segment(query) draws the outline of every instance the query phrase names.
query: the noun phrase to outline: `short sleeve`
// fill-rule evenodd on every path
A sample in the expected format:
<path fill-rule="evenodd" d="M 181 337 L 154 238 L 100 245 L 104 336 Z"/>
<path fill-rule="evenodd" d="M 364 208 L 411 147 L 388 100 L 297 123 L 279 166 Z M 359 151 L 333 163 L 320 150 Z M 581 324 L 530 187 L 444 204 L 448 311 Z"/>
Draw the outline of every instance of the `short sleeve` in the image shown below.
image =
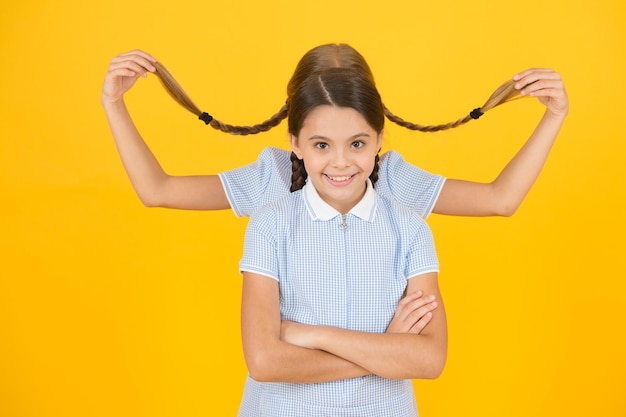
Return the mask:
<path fill-rule="evenodd" d="M 290 153 L 282 149 L 268 147 L 263 150 L 255 162 L 239 168 L 222 172 L 219 176 L 231 207 L 237 217 L 249 216 L 264 205 L 288 194 L 291 182 L 291 168 Z"/>
<path fill-rule="evenodd" d="M 439 264 L 433 237 L 431 230 L 427 223 L 421 218 L 415 216 L 413 226 L 414 235 L 411 239 L 411 243 L 407 254 L 407 258 L 405 276 L 409 278 L 426 273 L 439 271 Z"/>
<path fill-rule="evenodd" d="M 246 229 L 244 241 L 244 252 L 239 264 L 239 270 L 242 272 L 246 271 L 270 277 L 279 281 L 279 266 L 277 240 L 276 211 L 269 208 L 265 208 L 252 215 Z"/>
<path fill-rule="evenodd" d="M 423 218 L 427 218 L 430 214 L 438 198 L 445 181 L 445 177 L 429 173 L 405 161 L 399 153 L 394 151 L 389 151 L 381 156 L 379 171 L 379 178 L 375 186 L 376 191 L 380 194 L 387 197 L 416 212 Z"/>

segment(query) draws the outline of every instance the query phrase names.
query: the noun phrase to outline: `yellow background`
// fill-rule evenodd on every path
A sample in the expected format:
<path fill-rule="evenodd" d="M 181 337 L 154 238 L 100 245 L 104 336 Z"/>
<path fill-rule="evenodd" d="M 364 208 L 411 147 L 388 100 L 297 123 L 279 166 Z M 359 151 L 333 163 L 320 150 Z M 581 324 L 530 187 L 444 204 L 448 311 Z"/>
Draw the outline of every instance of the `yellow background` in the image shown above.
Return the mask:
<path fill-rule="evenodd" d="M 225 122 L 247 124 L 264 120 L 284 103 L 286 83 L 298 60 L 309 48 L 325 42 L 348 42 L 367 57 L 386 105 L 401 117 L 423 124 L 453 121 L 482 104 L 494 88 L 517 72 L 531 66 L 553 67 L 563 74 L 571 102 L 571 112 L 540 179 L 513 218 L 459 218 L 430 216 L 442 267 L 440 278 L 449 318 L 450 344 L 448 367 L 439 380 L 414 382 L 421 416 L 626 416 L 624 395 L 626 294 L 624 252 L 626 184 L 624 126 L 626 10 L 623 0 L 486 1 L 208 1 L 3 1 L 0 7 L 0 259 L 0 415 L 9 417 L 80 416 L 235 416 L 246 372 L 239 337 L 240 276 L 237 271 L 246 221 L 229 212 L 190 212 L 142 207 L 121 166 L 100 105 L 100 90 L 109 59 L 121 52 L 139 47 L 159 57 L 201 107 Z M 215 173 L 253 161 L 265 145 L 287 147 L 285 122 L 268 134 L 252 137 L 229 137 L 205 126 L 171 100 L 152 76 L 130 91 L 126 99 L 138 127 L 166 170 L 174 174 Z M 445 176 L 481 181 L 491 180 L 526 140 L 544 109 L 535 99 L 510 103 L 455 131 L 433 134 L 414 133 L 388 124 L 385 149 L 395 149 L 416 165 Z"/>

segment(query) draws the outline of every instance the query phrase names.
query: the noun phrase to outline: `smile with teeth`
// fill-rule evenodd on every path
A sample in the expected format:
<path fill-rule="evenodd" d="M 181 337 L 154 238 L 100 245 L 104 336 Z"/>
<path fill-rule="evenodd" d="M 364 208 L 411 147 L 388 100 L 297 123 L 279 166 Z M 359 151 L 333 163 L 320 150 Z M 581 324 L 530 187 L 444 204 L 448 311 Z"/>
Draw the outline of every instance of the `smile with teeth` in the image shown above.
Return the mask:
<path fill-rule="evenodd" d="M 338 182 L 342 182 L 347 181 L 352 178 L 352 175 L 346 176 L 331 176 L 326 174 L 327 178 L 328 178 L 333 181 Z"/>

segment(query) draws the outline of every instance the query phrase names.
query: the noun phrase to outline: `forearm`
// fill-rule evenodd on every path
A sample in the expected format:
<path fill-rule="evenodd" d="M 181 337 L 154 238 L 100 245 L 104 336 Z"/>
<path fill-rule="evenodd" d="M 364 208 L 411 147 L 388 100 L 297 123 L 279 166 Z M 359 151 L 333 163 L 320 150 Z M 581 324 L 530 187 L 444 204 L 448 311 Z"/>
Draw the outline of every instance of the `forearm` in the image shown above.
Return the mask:
<path fill-rule="evenodd" d="M 125 170 L 138 196 L 146 206 L 156 206 L 160 204 L 159 197 L 159 190 L 167 180 L 168 176 L 164 171 L 136 128 L 122 99 L 113 102 L 103 101 L 103 105 L 114 140 Z"/>
<path fill-rule="evenodd" d="M 242 310 L 241 314 L 243 351 L 250 375 L 255 380 L 265 382 L 278 382 L 305 383 L 324 382 L 361 376 L 370 373 L 353 363 L 326 352 L 304 348 L 287 342 L 281 335 L 281 316 L 279 306 L 279 295 L 278 282 L 271 278 L 244 271 L 243 275 L 244 279 L 242 291 Z"/>
<path fill-rule="evenodd" d="M 286 321 L 282 322 L 281 339 L 298 346 L 327 352 L 359 366 L 373 374 L 392 379 L 425 379 L 436 378 L 443 370 L 447 355 L 447 326 L 445 312 L 440 296 L 436 296 L 437 302 L 436 310 L 428 306 L 428 325 L 417 333 L 409 331 L 379 333 L 355 331 L 337 327 L 309 325 Z M 420 284 L 415 278 L 409 281 L 413 288 Z M 435 293 L 432 285 L 427 291 Z"/>
<path fill-rule="evenodd" d="M 535 182 L 544 166 L 566 116 L 561 117 L 555 116 L 546 111 L 536 128 L 525 144 L 492 183 L 493 191 L 500 204 L 500 215 L 511 215 L 516 211 Z"/>
<path fill-rule="evenodd" d="M 444 335 L 431 335 L 399 333 L 388 333 L 382 334 L 353 331 L 339 328 L 319 326 L 315 330 L 316 346 L 320 349 L 331 353 L 359 365 L 373 373 L 382 377 L 393 379 L 430 379 L 438 377 L 441 373 L 444 367 L 447 355 L 447 341 Z"/>
<path fill-rule="evenodd" d="M 337 327 L 309 325 L 284 320 L 281 326 L 281 340 L 306 348 L 323 350 L 355 364 L 379 376 L 392 379 L 428 379 L 438 377 L 443 370 L 447 355 L 447 331 L 446 314 L 438 287 L 438 274 L 433 272 L 408 279 L 407 293 L 411 295 L 406 303 L 401 302 L 392 323 L 407 313 L 418 315 L 413 317 L 428 315 L 428 325 L 417 333 L 410 331 L 406 333 L 406 327 L 389 326 L 402 330 L 398 332 L 389 330 L 385 333 L 362 332 Z M 429 294 L 429 296 L 420 301 L 421 294 Z M 419 309 L 419 305 L 426 305 L 426 309 Z"/>
<path fill-rule="evenodd" d="M 253 379 L 262 382 L 313 383 L 326 382 L 368 375 L 370 372 L 353 363 L 327 352 L 299 347 L 280 341 L 276 342 L 254 351 L 246 353 L 246 360 L 249 371 Z"/>
<path fill-rule="evenodd" d="M 564 119 L 550 114 L 546 112 L 528 140 L 492 183 L 481 183 L 452 179 L 447 180 L 432 211 L 439 214 L 471 216 L 512 216 L 519 207 L 539 176 L 557 136 Z"/>

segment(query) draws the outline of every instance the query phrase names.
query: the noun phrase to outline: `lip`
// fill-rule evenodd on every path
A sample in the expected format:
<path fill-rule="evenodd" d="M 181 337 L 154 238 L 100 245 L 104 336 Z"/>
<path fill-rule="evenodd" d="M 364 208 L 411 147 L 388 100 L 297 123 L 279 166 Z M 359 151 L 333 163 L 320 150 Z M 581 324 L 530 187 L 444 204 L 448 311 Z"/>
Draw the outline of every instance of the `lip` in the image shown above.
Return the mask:
<path fill-rule="evenodd" d="M 340 187 L 349 185 L 354 179 L 357 175 L 358 174 L 344 175 L 334 175 L 332 176 L 327 174 L 323 174 L 327 181 L 328 182 L 334 186 L 336 186 Z M 339 181 L 332 178 L 343 178 Z M 348 178 L 346 179 L 342 179 L 344 178 Z"/>

